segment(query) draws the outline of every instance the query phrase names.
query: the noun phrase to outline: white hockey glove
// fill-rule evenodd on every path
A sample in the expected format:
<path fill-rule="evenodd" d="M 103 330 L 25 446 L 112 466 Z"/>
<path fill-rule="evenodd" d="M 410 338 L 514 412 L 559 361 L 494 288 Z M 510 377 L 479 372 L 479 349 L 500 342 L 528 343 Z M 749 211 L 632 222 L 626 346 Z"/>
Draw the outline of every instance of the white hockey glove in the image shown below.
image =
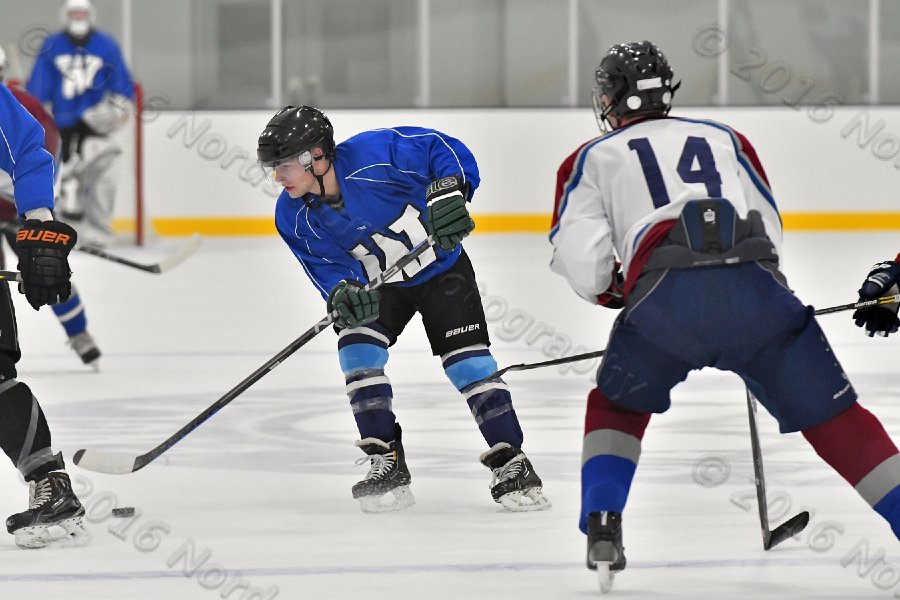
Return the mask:
<path fill-rule="evenodd" d="M 103 135 L 111 134 L 125 123 L 132 110 L 132 101 L 124 96 L 116 94 L 107 94 L 102 101 L 86 110 L 81 117 L 86 124 L 98 134 Z"/>

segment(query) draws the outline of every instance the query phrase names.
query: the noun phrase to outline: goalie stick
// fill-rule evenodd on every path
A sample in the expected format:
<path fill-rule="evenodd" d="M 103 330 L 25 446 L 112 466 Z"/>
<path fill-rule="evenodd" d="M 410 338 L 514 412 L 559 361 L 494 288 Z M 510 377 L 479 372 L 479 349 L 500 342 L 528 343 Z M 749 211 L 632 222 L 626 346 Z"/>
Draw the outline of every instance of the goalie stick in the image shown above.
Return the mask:
<path fill-rule="evenodd" d="M 751 445 L 753 460 L 754 478 L 758 503 L 758 509 L 763 542 L 763 548 L 767 551 L 785 540 L 798 534 L 807 526 L 810 516 L 806 510 L 799 513 L 770 531 L 767 508 L 767 499 L 762 456 L 758 433 L 757 410 L 757 402 L 747 387 L 746 395 L 749 417 Z"/>
<path fill-rule="evenodd" d="M 94 256 L 130 267 L 147 272 L 159 274 L 170 270 L 182 263 L 198 249 L 202 240 L 200 234 L 194 233 L 187 242 L 181 248 L 171 255 L 155 263 L 146 264 L 134 261 L 108 252 L 100 248 L 88 245 L 84 246 L 78 245 L 75 249 Z"/>
<path fill-rule="evenodd" d="M 130 454 L 82 449 L 77 450 L 73 456 L 73 463 L 88 470 L 111 474 L 126 474 L 139 470 L 157 458 L 172 447 L 272 370 L 334 322 L 337 315 L 336 311 L 327 315 L 230 390 L 196 417 L 164 441 L 146 453 L 135 456 Z M 377 289 L 432 247 L 435 241 L 430 237 L 373 279 L 365 286 L 366 290 Z"/>

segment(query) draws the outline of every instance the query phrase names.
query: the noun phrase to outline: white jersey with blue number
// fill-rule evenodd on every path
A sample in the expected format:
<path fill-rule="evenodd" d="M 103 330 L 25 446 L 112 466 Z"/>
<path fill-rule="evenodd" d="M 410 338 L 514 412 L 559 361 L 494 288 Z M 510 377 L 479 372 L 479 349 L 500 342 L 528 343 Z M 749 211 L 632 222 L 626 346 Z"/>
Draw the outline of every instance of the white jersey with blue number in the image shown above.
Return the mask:
<path fill-rule="evenodd" d="M 616 256 L 621 261 L 623 272 L 633 277 L 629 272 L 632 261 L 655 226 L 678 218 L 685 203 L 692 199 L 725 198 L 734 206 L 739 217 L 744 218 L 751 209 L 761 214 L 768 235 L 779 252 L 782 235 L 781 220 L 764 172 L 753 148 L 741 134 L 718 122 L 669 117 L 639 121 L 588 142 L 571 155 L 560 168 L 553 228 L 550 235 L 554 250 L 551 268 L 566 278 L 576 293 L 592 302 L 609 287 Z"/>

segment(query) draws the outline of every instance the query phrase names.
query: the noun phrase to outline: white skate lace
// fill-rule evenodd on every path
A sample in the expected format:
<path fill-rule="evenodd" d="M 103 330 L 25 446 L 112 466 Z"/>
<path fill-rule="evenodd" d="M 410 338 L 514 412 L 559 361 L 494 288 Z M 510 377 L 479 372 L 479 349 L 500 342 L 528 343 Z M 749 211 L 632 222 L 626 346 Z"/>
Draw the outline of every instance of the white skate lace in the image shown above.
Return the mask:
<path fill-rule="evenodd" d="M 367 461 L 371 460 L 371 465 L 365 479 L 378 479 L 382 478 L 391 471 L 395 462 L 395 452 L 390 452 L 386 454 L 375 454 L 362 457 L 356 460 L 355 464 L 359 465 L 363 464 Z"/>
<path fill-rule="evenodd" d="M 51 487 L 48 479 L 44 479 L 38 484 L 31 482 L 33 487 L 30 486 L 30 508 L 35 508 L 40 506 L 50 499 L 51 495 Z"/>
<path fill-rule="evenodd" d="M 516 478 L 523 469 L 523 464 L 519 456 L 518 456 L 505 465 L 492 471 L 492 477 L 491 488 L 501 482 Z"/>

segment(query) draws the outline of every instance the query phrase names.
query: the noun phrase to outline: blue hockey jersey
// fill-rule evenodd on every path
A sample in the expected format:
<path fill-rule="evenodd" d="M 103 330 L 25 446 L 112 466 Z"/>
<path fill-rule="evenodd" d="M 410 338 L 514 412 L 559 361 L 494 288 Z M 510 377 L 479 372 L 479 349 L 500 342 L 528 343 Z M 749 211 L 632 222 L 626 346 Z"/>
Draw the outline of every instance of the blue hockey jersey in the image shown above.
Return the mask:
<path fill-rule="evenodd" d="M 59 128 L 71 127 L 80 119 L 83 112 L 101 101 L 107 93 L 121 95 L 134 100 L 134 91 L 131 76 L 116 42 L 109 34 L 92 29 L 84 45 L 75 45 L 65 31 L 51 35 L 44 40 L 25 89 L 43 102 L 51 104 L 54 117 Z"/>
<path fill-rule="evenodd" d="M 13 182 L 18 213 L 23 215 L 26 211 L 43 207 L 53 210 L 54 202 L 53 184 L 55 168 L 53 158 L 44 147 L 44 130 L 37 120 L 22 106 L 13 94 L 4 86 L 0 84 L 0 169 L 9 174 Z"/>
<path fill-rule="evenodd" d="M 460 175 L 473 193 L 480 183 L 476 161 L 469 149 L 460 141 L 435 130 L 408 126 L 362 132 L 336 146 L 333 167 L 344 203 L 343 208 L 335 210 L 313 193 L 293 200 L 285 190 L 277 199 L 275 215 L 276 228 L 323 297 L 343 279 L 367 282 L 427 238 L 425 226 L 426 210 L 425 190 L 430 182 L 441 177 Z M 404 286 L 417 285 L 450 268 L 461 254 L 459 245 L 449 253 L 437 247 L 425 253 L 388 283 Z"/>

